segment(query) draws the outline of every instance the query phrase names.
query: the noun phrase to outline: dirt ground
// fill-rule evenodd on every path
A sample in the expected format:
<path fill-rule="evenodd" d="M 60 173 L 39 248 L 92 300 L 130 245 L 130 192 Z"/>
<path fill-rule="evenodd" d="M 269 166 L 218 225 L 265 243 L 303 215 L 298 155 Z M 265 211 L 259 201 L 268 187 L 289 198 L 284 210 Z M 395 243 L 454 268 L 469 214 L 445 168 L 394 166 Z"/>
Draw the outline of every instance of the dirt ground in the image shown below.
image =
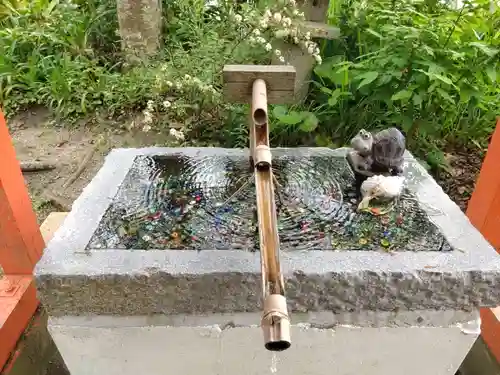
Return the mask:
<path fill-rule="evenodd" d="M 446 158 L 451 168 L 449 172 L 441 171 L 434 176 L 443 189 L 465 213 L 468 202 L 474 190 L 475 184 L 480 171 L 484 156 L 486 150 L 480 150 L 476 148 L 472 149 L 462 149 L 453 150 L 447 153 Z"/>
<path fill-rule="evenodd" d="M 41 110 L 24 113 L 8 121 L 8 125 L 15 145 L 17 155 L 19 162 L 38 162 L 54 164 L 56 168 L 52 170 L 36 172 L 28 172 L 24 173 L 33 205 L 40 223 L 53 211 L 66 211 L 97 172 L 102 165 L 105 157 L 112 148 L 129 147 L 138 147 L 168 144 L 170 140 L 163 135 L 153 132 L 144 133 L 135 125 L 138 121 L 132 117 L 119 123 L 103 119 L 97 124 L 80 124 L 70 127 L 55 123 L 49 119 L 48 112 Z M 81 167 L 85 163 L 85 169 L 75 180 L 75 174 Z M 74 180 L 70 185 L 66 183 L 69 179 Z"/>
<path fill-rule="evenodd" d="M 130 118 L 117 122 L 102 118 L 97 124 L 80 124 L 70 127 L 55 123 L 49 119 L 48 112 L 41 110 L 24 113 L 8 121 L 18 157 L 21 162 L 36 162 L 53 163 L 57 168 L 48 171 L 25 173 L 34 208 L 40 224 L 51 211 L 65 211 L 70 209 L 71 204 L 78 196 L 100 168 L 106 155 L 112 148 L 127 147 L 137 147 L 169 144 L 169 139 L 163 134 L 142 132 L 136 124 L 138 119 Z M 451 173 L 441 172 L 436 177 L 446 193 L 465 211 L 468 200 L 474 188 L 475 181 L 482 162 L 482 156 L 469 150 L 459 150 L 446 153 L 451 167 Z M 87 158 L 89 161 L 81 174 L 75 179 L 75 174 Z M 68 180 L 74 180 L 72 183 L 68 184 Z M 89 153 L 93 155 L 88 158 Z"/>

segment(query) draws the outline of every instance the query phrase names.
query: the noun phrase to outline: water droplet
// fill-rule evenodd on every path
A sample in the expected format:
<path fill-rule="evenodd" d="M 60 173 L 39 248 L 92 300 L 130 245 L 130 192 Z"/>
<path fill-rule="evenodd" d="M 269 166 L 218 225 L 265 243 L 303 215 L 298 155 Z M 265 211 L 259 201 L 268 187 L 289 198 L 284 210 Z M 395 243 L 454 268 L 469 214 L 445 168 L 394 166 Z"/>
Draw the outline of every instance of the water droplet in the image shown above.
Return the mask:
<path fill-rule="evenodd" d="M 278 356 L 276 352 L 272 352 L 271 362 L 270 371 L 273 374 L 277 373 L 278 357 Z"/>

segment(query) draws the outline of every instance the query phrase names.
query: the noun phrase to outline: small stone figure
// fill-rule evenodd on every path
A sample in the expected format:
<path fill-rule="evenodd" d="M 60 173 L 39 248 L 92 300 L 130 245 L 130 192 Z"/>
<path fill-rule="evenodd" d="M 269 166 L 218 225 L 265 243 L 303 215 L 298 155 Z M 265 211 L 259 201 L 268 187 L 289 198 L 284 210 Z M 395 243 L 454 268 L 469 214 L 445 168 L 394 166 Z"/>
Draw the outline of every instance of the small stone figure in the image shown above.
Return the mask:
<path fill-rule="evenodd" d="M 362 199 L 358 206 L 358 210 L 367 209 L 371 200 L 374 199 L 395 200 L 402 194 L 405 178 L 402 176 L 388 176 L 376 175 L 366 179 L 361 185 L 361 193 Z"/>
<path fill-rule="evenodd" d="M 352 167 L 360 172 L 364 171 L 369 172 L 368 175 L 373 174 L 389 174 L 398 175 L 402 173 L 403 158 L 405 150 L 405 137 L 397 128 L 390 128 L 381 131 L 373 135 L 363 129 L 351 140 L 351 145 L 354 151 L 349 154 L 349 157 Z"/>
<path fill-rule="evenodd" d="M 359 169 L 366 171 L 370 170 L 371 166 L 373 162 L 372 156 L 373 138 L 372 134 L 363 129 L 361 129 L 357 135 L 351 140 L 351 147 L 354 149 L 355 153 L 352 153 L 353 160 Z"/>

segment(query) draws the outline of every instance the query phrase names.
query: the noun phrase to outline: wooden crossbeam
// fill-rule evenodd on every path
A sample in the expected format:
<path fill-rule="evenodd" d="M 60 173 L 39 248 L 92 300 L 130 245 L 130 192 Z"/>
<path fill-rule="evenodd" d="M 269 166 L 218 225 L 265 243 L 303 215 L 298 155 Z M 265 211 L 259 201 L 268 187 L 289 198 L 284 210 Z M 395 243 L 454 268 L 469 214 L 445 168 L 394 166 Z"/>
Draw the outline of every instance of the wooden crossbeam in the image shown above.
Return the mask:
<path fill-rule="evenodd" d="M 271 104 L 283 104 L 292 103 L 294 99 L 295 81 L 296 72 L 294 66 L 282 65 L 226 65 L 223 70 L 224 90 L 224 96 L 226 101 L 237 103 L 251 103 L 252 99 L 252 88 L 253 82 L 257 79 L 262 79 L 266 82 L 267 94 L 267 102 Z"/>

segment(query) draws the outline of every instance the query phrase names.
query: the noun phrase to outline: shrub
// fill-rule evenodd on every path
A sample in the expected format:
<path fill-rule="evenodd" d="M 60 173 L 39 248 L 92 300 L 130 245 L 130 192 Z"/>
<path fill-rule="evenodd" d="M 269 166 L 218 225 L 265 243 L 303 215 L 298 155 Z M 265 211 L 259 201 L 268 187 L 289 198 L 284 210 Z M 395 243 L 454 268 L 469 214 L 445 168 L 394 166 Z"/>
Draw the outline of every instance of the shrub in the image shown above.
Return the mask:
<path fill-rule="evenodd" d="M 500 90 L 497 81 L 500 65 L 499 53 L 500 41 L 500 10 L 490 12 L 490 1 L 465 2 L 461 9 L 453 9 L 443 4 L 415 1 L 370 1 L 346 0 L 332 16 L 332 20 L 340 26 L 342 39 L 329 46 L 330 55 L 321 66 L 316 67 L 315 90 L 309 105 L 319 121 L 317 141 L 321 143 L 335 142 L 343 145 L 361 128 L 372 130 L 393 126 L 400 128 L 406 133 L 410 147 L 421 153 L 429 155 L 428 161 L 435 165 L 443 162 L 439 149 L 445 142 L 464 143 L 474 142 L 485 143 L 491 133 L 500 103 Z M 300 124 L 311 116 L 308 112 L 280 108 L 274 112 L 281 123 Z"/>
<path fill-rule="evenodd" d="M 275 38 L 287 38 L 292 42 L 300 44 L 320 61 L 319 50 L 308 34 L 301 31 L 294 23 L 303 19 L 293 0 L 283 1 L 270 7 L 249 4 L 237 5 L 228 1 L 207 11 L 204 0 L 188 0 L 163 3 L 164 23 L 163 48 L 155 59 L 140 65 L 128 66 L 120 54 L 115 0 L 97 0 L 72 2 L 68 0 L 54 1 L 39 0 L 11 7 L 1 15 L 0 22 L 0 101 L 9 114 L 34 104 L 47 106 L 56 114 L 67 118 L 84 116 L 99 111 L 112 116 L 139 110 L 144 112 L 143 117 L 132 124 L 147 131 L 173 128 L 176 135 L 181 128 L 199 143 L 223 143 L 228 146 L 246 145 L 246 124 L 243 107 L 224 103 L 222 99 L 222 69 L 225 64 L 257 63 L 268 64 L 273 53 L 284 60 L 272 45 Z"/>

